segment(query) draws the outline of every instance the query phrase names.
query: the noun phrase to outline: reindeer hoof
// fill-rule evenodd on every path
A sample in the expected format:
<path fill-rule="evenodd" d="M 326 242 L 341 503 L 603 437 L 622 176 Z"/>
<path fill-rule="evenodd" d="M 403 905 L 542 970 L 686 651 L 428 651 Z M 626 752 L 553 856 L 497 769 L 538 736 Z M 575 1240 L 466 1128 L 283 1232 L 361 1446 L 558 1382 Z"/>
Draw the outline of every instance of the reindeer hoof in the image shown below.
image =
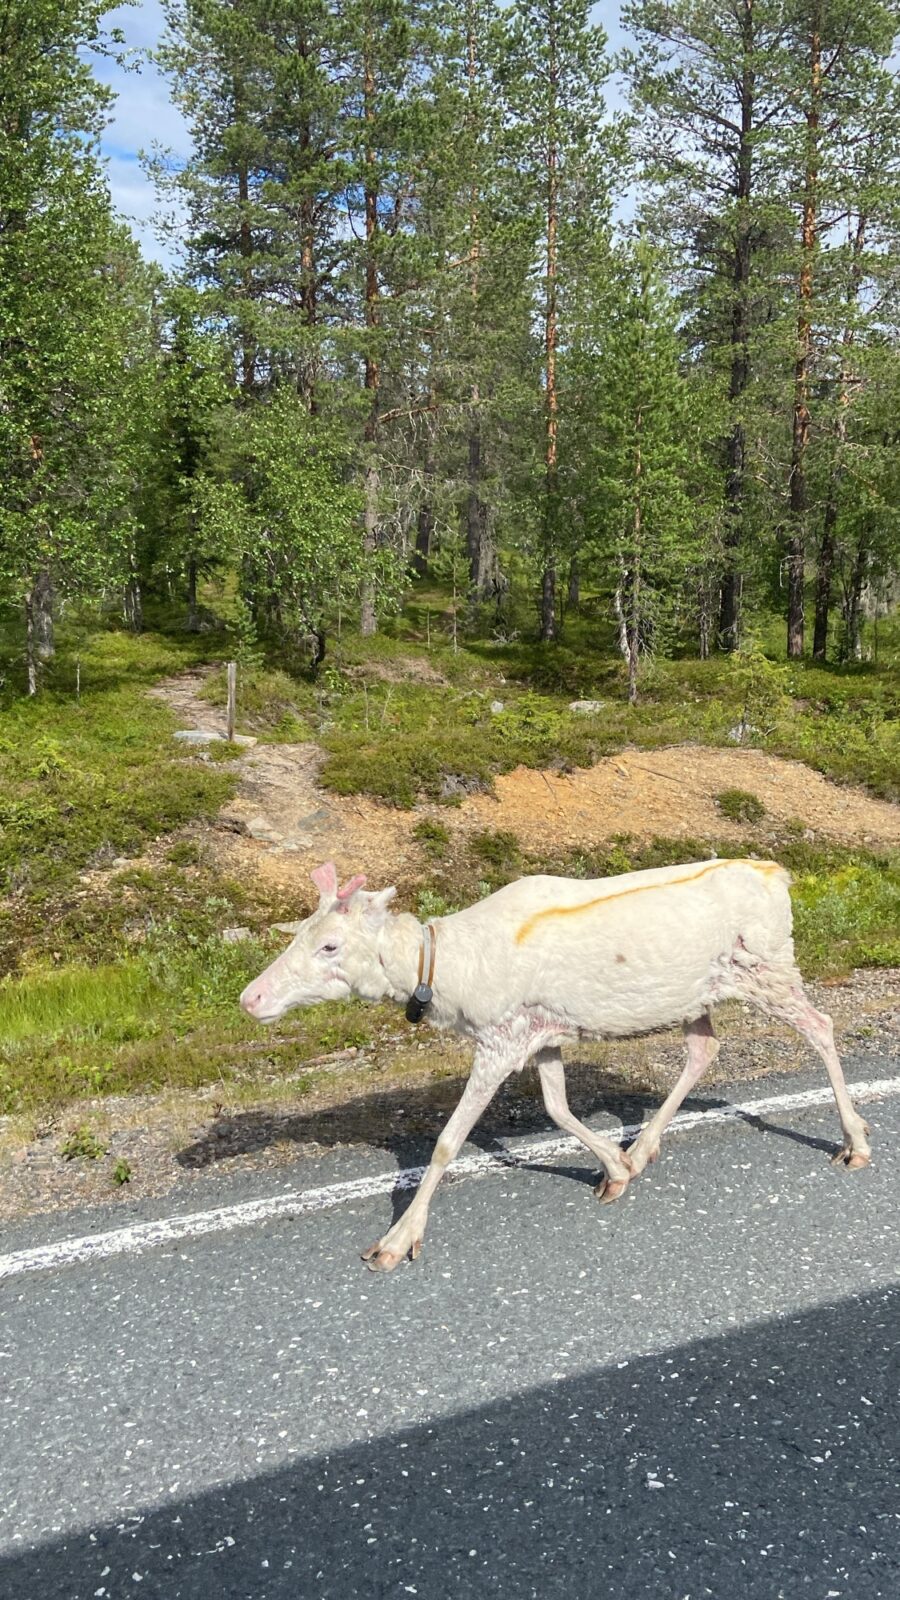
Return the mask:
<path fill-rule="evenodd" d="M 399 1255 L 389 1250 L 381 1248 L 380 1244 L 375 1244 L 362 1254 L 362 1258 L 370 1271 L 390 1272 L 396 1267 L 400 1259 Z"/>
<path fill-rule="evenodd" d="M 853 1152 L 850 1156 L 846 1163 L 848 1170 L 856 1170 L 868 1166 L 871 1159 L 869 1152 Z"/>
<path fill-rule="evenodd" d="M 628 1186 L 629 1178 L 617 1180 L 612 1180 L 604 1176 L 595 1187 L 593 1193 L 602 1204 L 611 1204 L 620 1198 Z"/>
<path fill-rule="evenodd" d="M 846 1170 L 858 1170 L 869 1165 L 871 1158 L 869 1151 L 855 1151 L 851 1149 L 843 1148 L 832 1158 L 832 1165 L 842 1167 Z"/>
<path fill-rule="evenodd" d="M 421 1252 L 423 1240 L 421 1236 L 411 1239 L 408 1244 L 401 1240 L 391 1247 L 388 1235 L 362 1253 L 361 1257 L 371 1272 L 392 1272 L 401 1260 L 410 1257 L 415 1260 Z"/>

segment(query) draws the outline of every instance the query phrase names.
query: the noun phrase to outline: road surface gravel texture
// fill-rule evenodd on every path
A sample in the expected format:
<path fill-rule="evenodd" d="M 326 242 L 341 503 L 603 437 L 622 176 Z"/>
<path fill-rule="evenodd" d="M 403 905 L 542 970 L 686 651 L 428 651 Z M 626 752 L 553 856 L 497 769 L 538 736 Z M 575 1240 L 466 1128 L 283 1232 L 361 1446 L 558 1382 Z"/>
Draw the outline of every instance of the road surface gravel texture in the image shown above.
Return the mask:
<path fill-rule="evenodd" d="M 385 1277 L 368 1274 L 357 1253 L 387 1229 L 392 1201 L 385 1193 L 127 1254 L 12 1275 L 0 1283 L 0 1588 L 1 1600 L 331 1600 L 472 1597 L 657 1600 L 896 1600 L 900 1593 L 900 1255 L 896 1224 L 900 1169 L 900 1096 L 868 1100 L 876 1156 L 871 1169 L 851 1175 L 828 1166 L 838 1127 L 833 1108 L 817 1105 L 689 1126 L 669 1137 L 660 1160 L 616 1206 L 600 1207 L 590 1194 L 595 1172 L 580 1151 L 447 1184 L 436 1201 L 423 1257 Z M 383 1153 L 346 1151 L 257 1178 L 261 1194 L 371 1174 L 384 1166 Z M 6 1230 L 4 1252 L 124 1225 L 122 1211 L 31 1220 Z M 886 1076 L 861 1054 L 847 1063 L 850 1081 Z M 813 1075 L 781 1081 L 785 1094 L 822 1084 Z M 730 1092 L 719 1088 L 691 1103 L 718 1107 Z M 768 1100 L 780 1086 L 769 1079 L 748 1091 Z M 130 1221 L 161 1215 L 160 1203 L 137 1208 Z"/>

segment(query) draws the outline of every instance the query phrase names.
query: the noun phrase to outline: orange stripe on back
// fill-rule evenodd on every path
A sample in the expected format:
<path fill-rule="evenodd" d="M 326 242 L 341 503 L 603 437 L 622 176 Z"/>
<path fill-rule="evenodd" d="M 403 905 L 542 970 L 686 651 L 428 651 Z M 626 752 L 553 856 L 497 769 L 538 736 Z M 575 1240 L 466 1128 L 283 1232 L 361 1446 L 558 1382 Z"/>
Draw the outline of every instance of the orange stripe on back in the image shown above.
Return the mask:
<path fill-rule="evenodd" d="M 515 935 L 515 942 L 519 945 L 529 938 L 539 924 L 546 919 L 565 917 L 585 912 L 597 906 L 635 894 L 678 886 L 696 881 L 717 869 L 735 865 L 747 866 L 767 874 L 784 871 L 779 864 L 772 862 L 759 862 L 740 859 L 728 859 L 711 864 L 689 875 L 664 883 L 644 884 L 625 890 L 601 896 L 574 906 L 550 908 L 534 913 L 522 923 Z"/>

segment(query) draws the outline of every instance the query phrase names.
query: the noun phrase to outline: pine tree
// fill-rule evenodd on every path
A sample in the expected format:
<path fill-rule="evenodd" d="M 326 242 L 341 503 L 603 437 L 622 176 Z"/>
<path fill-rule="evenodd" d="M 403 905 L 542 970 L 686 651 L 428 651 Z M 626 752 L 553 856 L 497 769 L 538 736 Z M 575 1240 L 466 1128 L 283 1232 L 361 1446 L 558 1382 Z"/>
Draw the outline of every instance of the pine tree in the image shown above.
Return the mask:
<path fill-rule="evenodd" d="M 841 475 L 846 436 L 846 416 L 852 389 L 852 348 L 871 315 L 875 284 L 883 271 L 869 242 L 883 241 L 885 225 L 895 217 L 898 198 L 898 95 L 890 63 L 897 27 L 896 13 L 880 0 L 826 7 L 817 0 L 808 0 L 792 24 L 796 49 L 795 102 L 799 108 L 787 145 L 788 198 L 797 220 L 796 281 L 796 330 L 789 485 L 789 513 L 785 535 L 789 656 L 802 657 L 804 647 L 806 562 L 811 535 L 819 525 L 814 656 L 824 657 L 835 550 L 836 482 L 818 489 L 825 508 L 821 519 L 812 503 L 811 484 L 822 477 L 814 457 L 828 438 L 827 413 L 832 411 L 832 480 Z M 814 432 L 814 405 L 826 425 Z"/>
<path fill-rule="evenodd" d="M 565 318 L 567 286 L 577 259 L 606 217 L 609 189 L 606 171 L 613 145 L 602 136 L 603 90 L 609 71 L 603 31 L 588 22 L 588 7 L 579 0 L 519 0 L 503 20 L 503 59 L 500 70 L 507 110 L 510 159 L 517 176 L 521 208 L 532 230 L 543 262 L 535 299 L 542 332 L 543 485 L 540 500 L 540 633 L 543 640 L 555 639 L 558 631 L 558 573 L 562 538 L 559 511 L 559 348 Z"/>
<path fill-rule="evenodd" d="M 624 58 L 638 120 L 638 145 L 651 195 L 644 209 L 654 236 L 667 238 L 689 280 L 685 300 L 691 342 L 705 363 L 721 373 L 725 382 L 719 447 L 725 520 L 718 631 L 722 647 L 733 650 L 740 643 L 742 607 L 752 532 L 750 440 L 753 430 L 750 406 L 755 366 L 765 359 L 758 345 L 769 317 L 767 288 L 773 234 L 780 226 L 770 200 L 790 94 L 785 84 L 785 12 L 780 0 L 743 0 L 699 6 L 692 0 L 634 0 L 622 14 L 639 45 Z"/>
<path fill-rule="evenodd" d="M 185 583 L 188 631 L 196 632 L 201 624 L 197 585 L 201 577 L 226 564 L 233 551 L 222 540 L 214 518 L 211 524 L 205 513 L 221 471 L 222 434 L 235 388 L 228 375 L 228 349 L 220 335 L 209 326 L 199 295 L 183 284 L 165 294 L 160 309 L 161 334 L 150 428 L 152 443 L 143 507 L 148 528 L 142 556 L 147 578 L 162 569 L 169 575 L 176 574 Z"/>

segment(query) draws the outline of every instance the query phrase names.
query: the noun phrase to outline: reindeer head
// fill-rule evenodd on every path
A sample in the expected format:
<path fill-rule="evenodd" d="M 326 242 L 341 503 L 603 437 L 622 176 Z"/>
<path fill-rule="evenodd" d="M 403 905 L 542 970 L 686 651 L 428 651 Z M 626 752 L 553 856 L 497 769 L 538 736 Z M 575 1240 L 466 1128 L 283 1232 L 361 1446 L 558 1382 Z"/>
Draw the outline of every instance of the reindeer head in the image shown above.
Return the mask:
<path fill-rule="evenodd" d="M 317 910 L 303 922 L 291 944 L 241 993 L 240 1004 L 246 1012 L 260 1022 L 274 1022 L 291 1008 L 357 995 L 369 999 L 383 999 L 389 988 L 378 950 L 379 935 L 387 919 L 389 903 L 397 891 L 392 887 L 373 893 L 364 892 L 365 876 L 357 875 L 339 889 L 336 868 L 330 861 L 311 874 L 321 898 Z"/>

